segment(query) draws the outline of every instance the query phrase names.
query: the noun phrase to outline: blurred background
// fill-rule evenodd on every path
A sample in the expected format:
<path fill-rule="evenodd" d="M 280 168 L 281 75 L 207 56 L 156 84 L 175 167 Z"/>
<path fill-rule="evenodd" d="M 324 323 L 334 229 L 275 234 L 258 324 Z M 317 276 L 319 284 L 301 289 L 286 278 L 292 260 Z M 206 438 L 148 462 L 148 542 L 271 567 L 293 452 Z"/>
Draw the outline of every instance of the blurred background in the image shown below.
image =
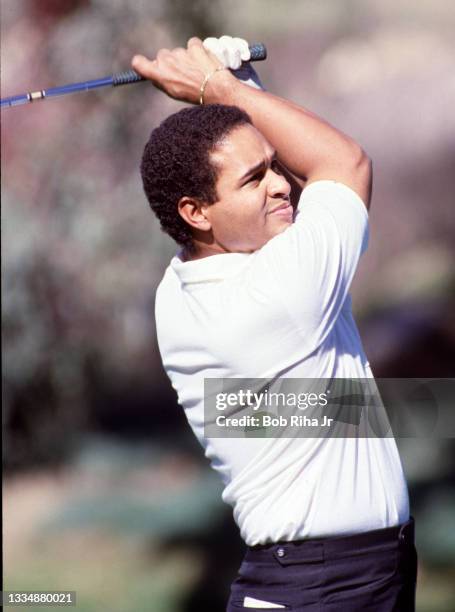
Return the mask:
<path fill-rule="evenodd" d="M 155 289 L 176 247 L 161 231 L 143 196 L 138 168 L 142 150 L 152 128 L 182 106 L 145 83 L 2 110 L 2 270 L 4 505 L 4 590 L 76 590 L 81 612 L 167 612 L 222 611 L 243 551 L 229 508 L 220 502 L 221 483 L 208 467 L 162 370 L 156 344 L 153 313 Z M 283 0 L 1 0 L 1 96 L 100 77 L 127 68 L 134 52 L 153 56 L 160 47 L 183 46 L 189 36 L 232 34 L 268 45 L 269 59 L 258 67 L 266 88 L 308 107 L 357 139 L 374 160 L 375 179 L 369 251 L 362 261 L 353 289 L 354 305 L 367 354 L 378 377 L 451 377 L 455 371 L 455 212 L 455 87 L 454 52 L 455 4 L 450 0 L 302 0 L 298 2 Z M 429 438 L 398 440 L 410 491 L 419 555 L 418 612 L 455 610 L 455 441 Z"/>

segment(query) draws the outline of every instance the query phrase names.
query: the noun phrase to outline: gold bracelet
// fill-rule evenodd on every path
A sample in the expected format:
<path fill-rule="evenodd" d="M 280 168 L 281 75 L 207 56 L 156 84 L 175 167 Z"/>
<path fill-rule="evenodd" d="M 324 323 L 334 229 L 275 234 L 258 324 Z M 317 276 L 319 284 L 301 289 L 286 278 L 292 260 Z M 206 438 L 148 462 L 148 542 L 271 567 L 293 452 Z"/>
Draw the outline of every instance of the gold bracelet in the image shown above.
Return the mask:
<path fill-rule="evenodd" d="M 221 71 L 226 69 L 224 66 L 223 67 L 219 67 L 210 73 L 206 75 L 204 79 L 200 88 L 200 93 L 199 104 L 202 105 L 204 104 L 204 100 L 203 98 L 205 91 L 206 86 L 209 80 L 216 72 Z"/>

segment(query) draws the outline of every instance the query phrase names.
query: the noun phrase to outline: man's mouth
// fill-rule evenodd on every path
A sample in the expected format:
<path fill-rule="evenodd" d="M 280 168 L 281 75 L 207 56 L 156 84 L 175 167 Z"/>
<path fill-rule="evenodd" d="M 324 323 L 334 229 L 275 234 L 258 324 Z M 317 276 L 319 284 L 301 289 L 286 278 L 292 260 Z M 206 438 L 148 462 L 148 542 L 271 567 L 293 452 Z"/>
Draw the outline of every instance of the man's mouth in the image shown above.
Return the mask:
<path fill-rule="evenodd" d="M 292 218 L 293 210 L 292 206 L 289 200 L 284 200 L 283 203 L 278 206 L 277 206 L 271 210 L 269 214 L 276 214 L 282 216 L 286 216 L 284 217 L 291 216 Z"/>

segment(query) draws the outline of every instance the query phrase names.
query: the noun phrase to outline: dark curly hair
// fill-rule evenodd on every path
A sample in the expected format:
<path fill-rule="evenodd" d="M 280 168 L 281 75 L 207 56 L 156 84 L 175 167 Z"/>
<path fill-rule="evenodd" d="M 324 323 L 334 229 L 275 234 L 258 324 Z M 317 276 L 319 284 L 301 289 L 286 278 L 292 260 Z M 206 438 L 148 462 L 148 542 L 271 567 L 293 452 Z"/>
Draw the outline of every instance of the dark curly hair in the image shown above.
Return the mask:
<path fill-rule="evenodd" d="M 193 197 L 212 205 L 217 199 L 216 187 L 217 169 L 210 161 L 210 154 L 223 137 L 239 126 L 252 123 L 250 116 L 238 107 L 218 104 L 188 107 L 170 116 L 157 128 L 153 130 L 144 150 L 141 165 L 141 174 L 145 193 L 152 209 L 160 221 L 162 230 L 168 233 L 175 241 L 189 250 L 193 247 L 191 228 L 182 218 L 178 212 L 177 204 L 183 196 Z"/>

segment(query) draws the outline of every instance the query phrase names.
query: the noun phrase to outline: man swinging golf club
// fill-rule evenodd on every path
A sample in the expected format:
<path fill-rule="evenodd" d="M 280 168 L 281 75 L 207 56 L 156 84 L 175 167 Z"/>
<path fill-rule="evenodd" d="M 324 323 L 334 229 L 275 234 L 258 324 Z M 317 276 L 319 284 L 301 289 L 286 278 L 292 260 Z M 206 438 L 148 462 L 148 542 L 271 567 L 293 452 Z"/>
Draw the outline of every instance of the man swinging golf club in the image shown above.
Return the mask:
<path fill-rule="evenodd" d="M 370 161 L 358 144 L 308 110 L 262 90 L 256 74 L 251 67 L 247 42 L 237 38 L 206 39 L 190 38 L 186 49 L 161 50 L 153 62 L 140 55 L 133 58 L 132 67 L 171 97 L 194 104 L 167 118 L 151 135 L 144 152 L 141 169 L 145 193 L 164 230 L 182 247 L 167 269 L 156 296 L 156 322 L 161 358 L 190 424 L 224 483 L 223 499 L 234 507 L 234 516 L 248 549 L 233 586 L 227 609 L 286 609 L 294 611 L 414 611 L 416 557 L 406 484 L 393 437 L 208 437 L 204 435 L 204 378 L 372 379 L 372 374 L 354 322 L 348 292 L 360 257 L 367 247 L 372 170 Z"/>

